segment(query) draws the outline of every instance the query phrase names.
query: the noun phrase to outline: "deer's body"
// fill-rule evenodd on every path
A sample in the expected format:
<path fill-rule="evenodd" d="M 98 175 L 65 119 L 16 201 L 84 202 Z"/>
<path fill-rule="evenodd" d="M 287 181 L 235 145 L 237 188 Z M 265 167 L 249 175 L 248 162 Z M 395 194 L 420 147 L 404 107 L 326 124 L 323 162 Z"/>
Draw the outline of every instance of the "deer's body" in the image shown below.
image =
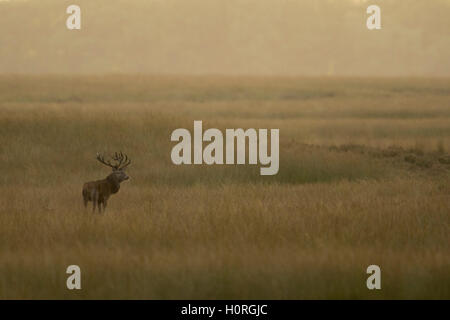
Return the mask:
<path fill-rule="evenodd" d="M 124 170 L 125 167 L 129 165 L 131 161 L 127 163 L 128 159 L 125 161 L 125 165 L 121 166 L 123 159 L 124 159 L 121 153 L 112 159 L 117 160 L 121 160 L 119 164 L 114 166 L 109 163 L 111 162 L 104 162 L 103 157 L 97 156 L 97 159 L 104 164 L 113 167 L 113 172 L 105 178 L 106 179 L 87 182 L 83 185 L 82 193 L 83 197 L 84 205 L 86 208 L 89 201 L 93 201 L 93 212 L 97 207 L 100 213 L 103 205 L 103 211 L 105 211 L 109 197 L 113 194 L 117 193 L 120 188 L 120 183 L 130 178 L 127 175 Z"/>

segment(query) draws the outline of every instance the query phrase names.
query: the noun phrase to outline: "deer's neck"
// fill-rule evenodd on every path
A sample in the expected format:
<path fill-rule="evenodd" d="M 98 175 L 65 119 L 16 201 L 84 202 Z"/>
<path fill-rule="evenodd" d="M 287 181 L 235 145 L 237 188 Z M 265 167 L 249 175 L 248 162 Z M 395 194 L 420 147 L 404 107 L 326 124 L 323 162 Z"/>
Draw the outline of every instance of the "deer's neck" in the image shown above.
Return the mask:
<path fill-rule="evenodd" d="M 107 178 L 107 180 L 109 184 L 111 189 L 111 193 L 113 194 L 118 192 L 120 188 L 120 183 L 117 178 L 114 174 L 110 174 Z"/>

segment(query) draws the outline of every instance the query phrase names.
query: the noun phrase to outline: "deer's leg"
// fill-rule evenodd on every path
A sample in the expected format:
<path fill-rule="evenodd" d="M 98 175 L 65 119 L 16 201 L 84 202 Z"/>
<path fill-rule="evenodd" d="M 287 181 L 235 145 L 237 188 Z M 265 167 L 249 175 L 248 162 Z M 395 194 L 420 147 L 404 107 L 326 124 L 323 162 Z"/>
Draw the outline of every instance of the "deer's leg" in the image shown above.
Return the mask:
<path fill-rule="evenodd" d="M 83 203 L 86 210 L 87 206 L 89 200 L 89 196 L 87 190 L 86 190 L 83 188 L 82 194 L 83 198 Z"/>
<path fill-rule="evenodd" d="M 98 193 L 97 195 L 97 190 L 93 189 L 92 191 L 91 189 L 91 196 L 89 200 L 93 201 L 92 202 L 92 212 L 95 212 L 95 207 L 97 204 L 97 199 Z"/>
<path fill-rule="evenodd" d="M 98 200 L 98 194 L 99 193 L 95 192 L 94 191 L 92 199 L 93 205 L 93 212 L 95 212 L 96 207 Z"/>
<path fill-rule="evenodd" d="M 107 202 L 106 198 L 103 202 L 103 212 L 105 212 L 107 206 Z"/>
<path fill-rule="evenodd" d="M 105 201 L 104 196 L 100 194 L 98 198 L 98 203 L 99 213 L 101 213 L 102 211 L 102 204 L 103 206 L 103 211 L 104 211 L 105 204 L 104 206 Z"/>

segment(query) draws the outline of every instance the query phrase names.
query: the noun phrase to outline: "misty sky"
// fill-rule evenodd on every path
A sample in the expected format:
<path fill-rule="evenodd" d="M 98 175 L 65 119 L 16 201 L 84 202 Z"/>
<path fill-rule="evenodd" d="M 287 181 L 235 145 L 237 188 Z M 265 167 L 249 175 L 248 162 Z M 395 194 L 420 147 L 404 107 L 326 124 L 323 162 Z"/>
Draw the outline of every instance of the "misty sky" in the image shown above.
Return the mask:
<path fill-rule="evenodd" d="M 346 0 L 70 0 L 22 0 L 0 1 L 0 73 L 134 73 L 138 72 L 158 74 L 245 74 L 290 75 L 417 76 L 450 76 L 450 0 L 374 0 L 368 1 Z M 382 30 L 370 31 L 366 28 L 366 7 L 370 4 L 379 4 L 382 12 Z M 78 31 L 67 30 L 65 24 L 67 18 L 66 9 L 69 4 L 79 4 L 82 10 L 82 29 Z"/>

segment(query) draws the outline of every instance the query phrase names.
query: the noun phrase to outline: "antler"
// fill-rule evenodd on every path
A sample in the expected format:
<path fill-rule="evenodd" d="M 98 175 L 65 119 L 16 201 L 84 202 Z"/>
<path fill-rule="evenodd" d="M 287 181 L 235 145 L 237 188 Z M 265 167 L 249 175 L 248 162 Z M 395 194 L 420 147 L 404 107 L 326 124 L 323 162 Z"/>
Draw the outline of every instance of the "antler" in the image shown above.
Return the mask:
<path fill-rule="evenodd" d="M 115 164 L 113 164 L 109 161 L 104 160 L 104 156 L 97 153 L 97 155 L 96 159 L 100 162 L 116 170 L 124 169 L 126 167 L 131 163 L 131 160 L 127 157 L 126 153 L 125 155 L 121 152 L 117 153 L 116 151 L 112 159 L 118 162 Z"/>
<path fill-rule="evenodd" d="M 115 152 L 113 159 L 119 162 L 117 166 L 117 169 L 123 169 L 127 167 L 131 162 L 127 155 L 120 152 L 119 153 Z"/>
<path fill-rule="evenodd" d="M 104 160 L 104 156 L 99 154 L 98 152 L 96 158 L 99 162 L 100 162 L 112 168 L 117 170 L 117 167 L 114 165 L 109 162 L 111 161 L 106 161 Z"/>

